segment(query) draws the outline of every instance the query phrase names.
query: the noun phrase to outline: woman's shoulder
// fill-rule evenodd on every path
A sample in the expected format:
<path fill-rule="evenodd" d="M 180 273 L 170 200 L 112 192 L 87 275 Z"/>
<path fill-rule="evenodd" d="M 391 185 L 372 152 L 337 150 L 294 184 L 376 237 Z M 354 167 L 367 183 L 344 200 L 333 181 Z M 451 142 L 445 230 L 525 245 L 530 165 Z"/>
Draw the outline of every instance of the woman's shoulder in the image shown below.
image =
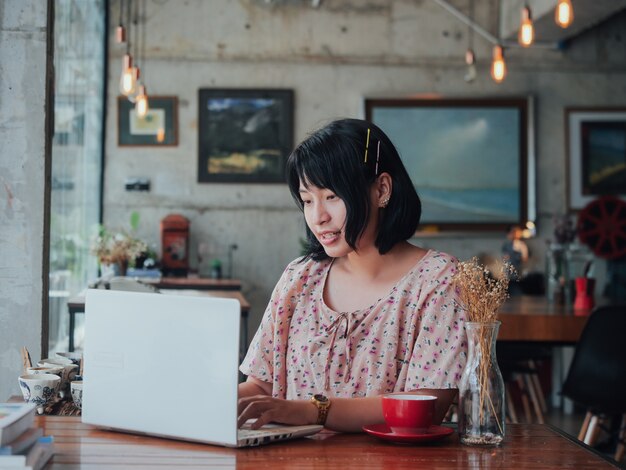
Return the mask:
<path fill-rule="evenodd" d="M 418 272 L 424 276 L 429 276 L 438 277 L 442 275 L 452 275 L 457 271 L 458 260 L 457 258 L 447 253 L 430 249 L 418 263 L 419 268 Z"/>
<path fill-rule="evenodd" d="M 323 276 L 326 272 L 331 262 L 331 260 L 316 261 L 312 259 L 307 259 L 302 256 L 291 261 L 286 267 L 282 277 L 284 282 L 290 283 L 297 282 L 306 282 L 309 278 L 313 278 Z"/>
<path fill-rule="evenodd" d="M 424 256 L 420 261 L 426 264 L 431 264 L 435 266 L 439 266 L 444 268 L 451 267 L 456 267 L 458 263 L 458 259 L 452 255 L 444 252 L 430 249 Z"/>

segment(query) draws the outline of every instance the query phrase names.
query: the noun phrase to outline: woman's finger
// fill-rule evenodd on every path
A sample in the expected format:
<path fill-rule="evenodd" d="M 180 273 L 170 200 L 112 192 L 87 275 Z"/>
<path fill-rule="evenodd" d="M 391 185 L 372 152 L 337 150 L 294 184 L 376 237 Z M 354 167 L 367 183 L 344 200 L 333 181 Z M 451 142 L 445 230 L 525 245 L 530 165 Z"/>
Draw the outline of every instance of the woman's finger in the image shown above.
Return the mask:
<path fill-rule="evenodd" d="M 251 422 L 251 429 L 258 429 L 264 425 L 269 423 L 273 421 L 272 414 L 273 416 L 272 410 L 269 410 L 262 413 L 261 414 L 252 424 Z"/>
<path fill-rule="evenodd" d="M 264 401 L 258 400 L 260 401 L 253 401 L 247 404 L 247 405 L 240 414 L 238 420 L 238 427 L 241 427 L 246 421 L 250 419 L 259 418 L 271 405 L 271 403 Z"/>
<path fill-rule="evenodd" d="M 240 398 L 238 401 L 238 414 L 241 414 L 244 409 L 249 406 L 250 403 L 261 402 L 270 400 L 273 398 L 263 395 L 249 396 L 251 397 Z"/>

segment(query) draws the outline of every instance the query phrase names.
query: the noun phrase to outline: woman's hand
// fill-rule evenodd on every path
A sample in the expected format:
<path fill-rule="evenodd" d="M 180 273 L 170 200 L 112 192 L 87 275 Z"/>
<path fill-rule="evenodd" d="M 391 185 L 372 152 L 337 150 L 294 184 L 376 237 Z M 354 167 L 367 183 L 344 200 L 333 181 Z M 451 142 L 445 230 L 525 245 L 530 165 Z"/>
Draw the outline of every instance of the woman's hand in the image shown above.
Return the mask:
<path fill-rule="evenodd" d="M 318 411 L 316 406 L 307 400 L 287 400 L 274 398 L 266 395 L 256 395 L 238 399 L 238 406 L 238 427 L 241 427 L 248 419 L 257 419 L 251 425 L 251 429 L 257 429 L 266 424 L 272 422 L 293 425 L 316 424 Z"/>

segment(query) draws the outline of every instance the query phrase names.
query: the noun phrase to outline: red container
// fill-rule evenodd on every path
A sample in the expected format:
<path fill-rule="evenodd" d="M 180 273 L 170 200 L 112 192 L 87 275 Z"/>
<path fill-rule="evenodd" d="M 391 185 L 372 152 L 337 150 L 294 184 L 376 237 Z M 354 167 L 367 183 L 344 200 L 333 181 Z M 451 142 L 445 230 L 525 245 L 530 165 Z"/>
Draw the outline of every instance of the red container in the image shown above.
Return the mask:
<path fill-rule="evenodd" d="M 585 315 L 589 313 L 594 306 L 594 300 L 595 278 L 579 277 L 575 279 L 576 293 L 574 304 L 575 315 Z"/>
<path fill-rule="evenodd" d="M 190 221 L 185 217 L 178 214 L 170 214 L 161 221 L 161 234 L 162 252 L 161 269 L 164 275 L 186 276 L 189 269 L 189 241 Z"/>

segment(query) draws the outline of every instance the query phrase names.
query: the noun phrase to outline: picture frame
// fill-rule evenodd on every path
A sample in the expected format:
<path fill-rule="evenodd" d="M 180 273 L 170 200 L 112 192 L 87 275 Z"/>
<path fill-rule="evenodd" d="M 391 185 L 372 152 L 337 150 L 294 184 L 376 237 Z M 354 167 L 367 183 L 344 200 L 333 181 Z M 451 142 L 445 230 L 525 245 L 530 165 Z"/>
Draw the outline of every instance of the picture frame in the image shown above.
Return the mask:
<path fill-rule="evenodd" d="M 605 195 L 613 195 L 626 200 L 626 108 L 576 108 L 570 107 L 565 109 L 566 139 L 566 160 L 567 203 L 570 210 L 577 211 L 583 208 L 595 198 Z"/>
<path fill-rule="evenodd" d="M 285 165 L 293 146 L 293 89 L 220 89 L 206 88 L 199 90 L 199 102 L 198 182 L 205 183 L 215 182 L 224 183 L 285 183 Z"/>
<path fill-rule="evenodd" d="M 118 146 L 146 146 L 165 147 L 178 146 L 178 100 L 176 96 L 148 96 L 148 112 L 145 118 L 141 118 L 136 115 L 134 103 L 124 96 L 118 96 Z"/>
<path fill-rule="evenodd" d="M 445 231 L 505 231 L 513 225 L 523 226 L 535 218 L 534 199 L 534 158 L 529 141 L 533 133 L 529 110 L 532 106 L 532 97 L 510 98 L 409 98 L 369 98 L 365 100 L 366 119 L 379 126 L 389 137 L 396 147 L 414 184 L 422 203 L 422 215 L 419 230 L 432 232 Z"/>

